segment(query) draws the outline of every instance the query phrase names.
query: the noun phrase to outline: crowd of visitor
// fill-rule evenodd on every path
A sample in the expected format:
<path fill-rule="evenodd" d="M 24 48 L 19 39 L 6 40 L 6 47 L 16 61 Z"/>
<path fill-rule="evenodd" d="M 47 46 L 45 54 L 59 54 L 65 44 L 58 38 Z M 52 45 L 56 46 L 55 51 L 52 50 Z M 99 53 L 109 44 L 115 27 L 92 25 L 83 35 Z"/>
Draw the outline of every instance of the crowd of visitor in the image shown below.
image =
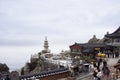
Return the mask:
<path fill-rule="evenodd" d="M 120 80 L 119 76 L 120 70 L 120 63 L 115 64 L 117 65 L 112 66 L 108 65 L 107 61 L 104 57 L 103 59 L 101 58 L 99 59 L 97 60 L 99 61 L 94 62 L 93 65 L 93 74 L 94 80 Z M 112 69 L 111 70 L 111 68 L 112 68 Z"/>

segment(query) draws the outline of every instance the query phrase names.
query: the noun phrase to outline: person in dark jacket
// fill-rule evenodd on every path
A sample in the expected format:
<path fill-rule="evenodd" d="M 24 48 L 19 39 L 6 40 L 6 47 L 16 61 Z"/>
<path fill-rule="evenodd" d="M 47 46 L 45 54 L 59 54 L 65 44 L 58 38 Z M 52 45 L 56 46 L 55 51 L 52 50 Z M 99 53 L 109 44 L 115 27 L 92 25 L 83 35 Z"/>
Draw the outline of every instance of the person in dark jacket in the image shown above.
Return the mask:
<path fill-rule="evenodd" d="M 6 75 L 6 76 L 5 80 L 10 80 L 9 75 Z"/>
<path fill-rule="evenodd" d="M 105 80 L 109 80 L 110 71 L 108 67 L 105 67 L 103 71 L 103 73 Z"/>

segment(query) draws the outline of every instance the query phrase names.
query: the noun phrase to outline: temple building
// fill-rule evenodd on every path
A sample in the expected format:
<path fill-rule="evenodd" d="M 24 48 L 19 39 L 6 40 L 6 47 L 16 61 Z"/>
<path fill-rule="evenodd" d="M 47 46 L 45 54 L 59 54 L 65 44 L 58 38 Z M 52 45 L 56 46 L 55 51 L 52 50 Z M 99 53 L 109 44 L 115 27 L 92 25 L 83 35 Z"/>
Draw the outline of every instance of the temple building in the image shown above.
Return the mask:
<path fill-rule="evenodd" d="M 83 53 L 81 53 L 82 51 L 82 47 L 77 43 L 74 44 L 69 46 L 70 48 L 71 54 L 70 52 L 71 57 L 79 56 Z"/>
<path fill-rule="evenodd" d="M 92 54 L 92 55 L 95 55 L 99 52 L 104 51 L 105 46 L 106 46 L 104 42 L 104 39 L 100 40 L 102 39 L 98 39 L 97 40 L 96 35 L 92 35 L 94 36 L 89 40 L 88 41 L 87 43 L 76 43 L 72 45 L 70 45 L 71 55 L 71 56 L 75 56 L 73 57 L 77 56 L 84 55 L 88 56 Z M 96 56 L 94 56 L 94 57 L 95 57 Z"/>
<path fill-rule="evenodd" d="M 106 44 L 113 47 L 113 51 L 111 52 L 116 56 L 114 57 L 118 57 L 120 53 L 120 26 L 117 30 L 110 34 L 108 33 L 104 36 L 110 39 L 110 41 Z"/>
<path fill-rule="evenodd" d="M 96 35 L 93 35 L 93 39 L 92 37 L 90 40 L 89 39 L 87 43 L 76 43 L 72 45 L 69 46 L 70 48 L 72 58 L 73 57 L 83 55 L 90 56 L 88 55 L 93 55 L 93 58 L 95 58 L 98 53 L 101 52 L 106 54 L 108 58 L 109 57 L 118 57 L 120 53 L 120 26 L 116 31 L 110 34 L 107 32 L 107 34 L 103 37 L 105 38 L 101 39 L 96 38 Z"/>
<path fill-rule="evenodd" d="M 71 54 L 72 57 L 86 55 L 84 56 L 88 56 L 93 55 L 93 58 L 95 58 L 96 54 L 100 52 L 104 51 L 104 49 L 106 45 L 102 43 L 76 43 L 70 46 Z"/>

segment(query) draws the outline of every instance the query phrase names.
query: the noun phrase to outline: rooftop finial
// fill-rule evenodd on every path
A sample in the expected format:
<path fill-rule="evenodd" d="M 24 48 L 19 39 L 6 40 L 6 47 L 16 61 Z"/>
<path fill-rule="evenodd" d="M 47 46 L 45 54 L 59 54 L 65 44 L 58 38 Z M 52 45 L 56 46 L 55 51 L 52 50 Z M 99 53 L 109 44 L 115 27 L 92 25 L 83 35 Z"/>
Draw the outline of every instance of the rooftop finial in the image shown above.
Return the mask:
<path fill-rule="evenodd" d="M 96 38 L 96 35 L 93 35 L 93 38 Z"/>
<path fill-rule="evenodd" d="M 45 41 L 47 41 L 47 36 L 45 36 Z"/>

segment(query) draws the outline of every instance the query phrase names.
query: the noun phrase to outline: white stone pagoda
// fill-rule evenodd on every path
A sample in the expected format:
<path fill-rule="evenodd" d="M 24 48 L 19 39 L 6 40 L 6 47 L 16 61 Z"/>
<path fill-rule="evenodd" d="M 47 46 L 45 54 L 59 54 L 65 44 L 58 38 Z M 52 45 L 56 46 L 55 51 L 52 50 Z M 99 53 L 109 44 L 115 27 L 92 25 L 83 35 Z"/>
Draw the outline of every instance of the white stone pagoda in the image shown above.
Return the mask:
<path fill-rule="evenodd" d="M 42 50 L 42 54 L 50 53 L 49 47 L 48 43 L 49 44 L 46 36 L 45 38 L 44 45 L 44 49 Z"/>

